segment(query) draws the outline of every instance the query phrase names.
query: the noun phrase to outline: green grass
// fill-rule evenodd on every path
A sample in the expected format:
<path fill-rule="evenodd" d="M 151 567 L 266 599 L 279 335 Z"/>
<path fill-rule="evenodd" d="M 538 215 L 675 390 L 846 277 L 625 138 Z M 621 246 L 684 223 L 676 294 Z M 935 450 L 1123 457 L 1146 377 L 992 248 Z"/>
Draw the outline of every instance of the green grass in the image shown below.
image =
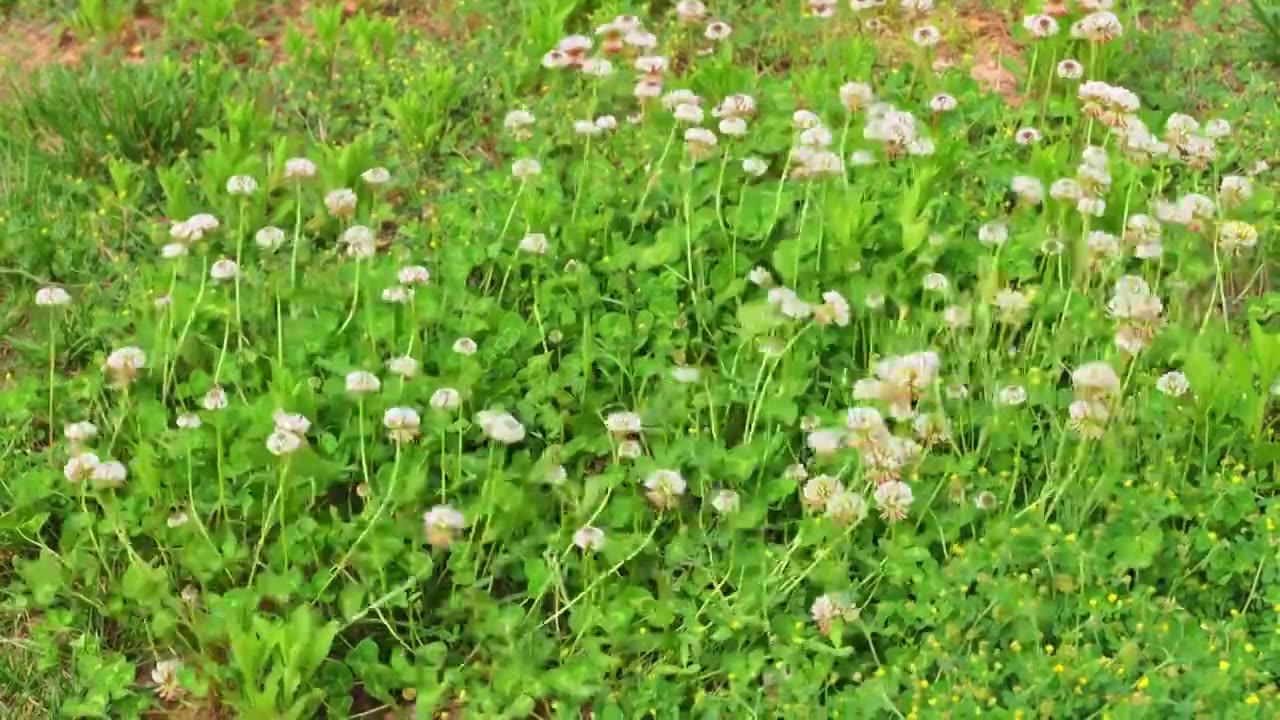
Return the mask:
<path fill-rule="evenodd" d="M 829 22 L 800 13 L 799 3 L 727 3 L 693 26 L 679 23 L 672 4 L 462 1 L 429 17 L 413 3 L 371 2 L 351 16 L 329 4 L 99 2 L 53 7 L 19 1 L 0 8 L 23 21 L 73 29 L 83 60 L 10 77 L 0 127 L 0 707 L 4 717 L 584 717 L 1270 717 L 1277 709 L 1277 404 L 1280 393 L 1280 294 L 1274 292 L 1274 187 L 1276 79 L 1265 27 L 1240 3 L 1141 4 L 1117 10 L 1124 35 L 1093 47 L 1065 31 L 1035 43 L 1022 28 L 1020 3 L 1000 6 L 1023 53 L 1016 101 L 984 94 L 962 65 L 935 73 L 910 31 L 936 21 L 950 58 L 973 51 L 964 4 L 912 18 L 896 6 L 857 14 L 842 2 Z M 703 111 L 638 105 L 629 55 L 605 78 L 543 67 L 543 55 L 566 35 L 591 31 L 621 13 L 636 13 L 671 60 L 662 89 L 696 92 Z M 1150 134 L 1202 151 L 1216 119 L 1231 125 L 1206 162 L 1125 152 L 1135 121 L 1091 110 L 1053 64 L 1070 56 L 1086 63 L 1085 77 L 1132 90 Z M 843 106 L 841 85 L 869 82 L 877 99 L 912 113 L 919 141 L 901 155 L 877 138 L 876 108 Z M 735 92 L 755 98 L 744 137 L 732 138 L 710 111 Z M 1088 215 L 1050 186 L 1067 177 L 1106 206 Z M 1159 260 L 1138 233 L 1137 215 L 1163 218 Z M 795 127 L 797 109 L 815 113 L 834 155 L 821 155 L 823 132 Z M 585 136 L 574 124 L 608 114 L 617 126 Z M 717 132 L 713 149 L 684 140 L 694 124 Z M 1165 134 L 1175 112 L 1198 121 L 1179 139 Z M 130 44 L 140 21 L 160 30 L 138 53 Z M 702 39 L 711 18 L 733 26 L 719 44 Z M 315 162 L 315 178 L 289 177 L 295 157 Z M 940 92 L 956 98 L 952 112 L 928 110 Z M 511 110 L 531 113 L 529 127 L 506 127 Z M 204 213 L 218 222 L 196 233 L 189 220 Z M 1030 126 L 1044 138 L 1028 146 L 1015 139 Z"/>

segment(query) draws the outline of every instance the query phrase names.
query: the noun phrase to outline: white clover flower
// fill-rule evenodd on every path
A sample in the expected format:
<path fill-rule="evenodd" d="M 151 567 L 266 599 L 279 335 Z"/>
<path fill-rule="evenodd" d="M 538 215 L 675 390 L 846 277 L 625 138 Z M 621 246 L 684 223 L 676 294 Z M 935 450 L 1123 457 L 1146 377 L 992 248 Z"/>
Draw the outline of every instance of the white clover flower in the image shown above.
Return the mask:
<path fill-rule="evenodd" d="M 93 466 L 90 477 L 95 486 L 101 488 L 117 488 L 123 485 L 127 477 L 126 467 L 120 462 L 112 460 L 104 460 Z"/>
<path fill-rule="evenodd" d="M 446 387 L 435 390 L 430 398 L 429 403 L 433 409 L 441 411 L 452 411 L 457 409 L 460 405 L 462 400 L 460 392 L 455 389 Z"/>
<path fill-rule="evenodd" d="M 968 307 L 952 305 L 945 308 L 942 315 L 944 323 L 952 329 L 960 329 L 970 326 L 972 314 Z"/>
<path fill-rule="evenodd" d="M 1035 144 L 1041 141 L 1043 137 L 1042 133 L 1038 129 L 1031 127 L 1023 127 L 1016 131 L 1014 137 L 1017 144 L 1025 146 Z"/>
<path fill-rule="evenodd" d="M 792 118 L 793 127 L 799 130 L 804 130 L 820 126 L 822 124 L 819 116 L 811 111 L 803 109 L 799 109 L 794 112 Z"/>
<path fill-rule="evenodd" d="M 434 548 L 446 548 L 453 542 L 455 533 L 465 527 L 465 519 L 462 513 L 449 505 L 436 505 L 424 515 L 424 530 L 428 543 Z"/>
<path fill-rule="evenodd" d="M 667 58 L 663 56 L 640 56 L 636 58 L 633 68 L 648 75 L 655 75 L 659 76 L 665 72 L 668 68 L 669 62 Z"/>
<path fill-rule="evenodd" d="M 162 700 L 166 702 L 173 702 L 181 698 L 186 693 L 179 681 L 179 673 L 183 666 L 181 660 L 174 658 L 167 658 L 156 663 L 150 674 L 151 681 L 155 686 L 155 694 Z"/>
<path fill-rule="evenodd" d="M 204 409 L 210 411 L 215 411 L 225 409 L 228 404 L 228 399 L 225 391 L 220 385 L 216 385 L 206 392 L 202 399 L 201 404 Z"/>
<path fill-rule="evenodd" d="M 941 34 L 936 27 L 929 25 L 925 25 L 914 30 L 912 34 L 912 40 L 917 46 L 924 47 L 932 47 L 938 44 L 941 40 Z"/>
<path fill-rule="evenodd" d="M 933 10 L 934 6 L 934 0 L 900 0 L 899 4 L 905 11 L 913 11 L 919 13 L 927 13 Z M 879 4 L 883 4 L 883 0 L 880 0 Z"/>
<path fill-rule="evenodd" d="M 235 261 L 229 258 L 221 258 L 213 263 L 210 269 L 210 276 L 213 280 L 222 281 L 233 279 L 239 274 L 239 268 Z"/>
<path fill-rule="evenodd" d="M 505 115 L 503 124 L 505 129 L 514 137 L 518 140 L 524 140 L 529 139 L 532 135 L 529 129 L 535 124 L 535 118 L 533 114 L 523 109 L 511 110 Z"/>
<path fill-rule="evenodd" d="M 364 394 L 377 392 L 380 388 L 381 384 L 377 376 L 370 372 L 366 371 L 353 371 L 346 376 L 346 390 L 351 393 L 356 394 Z"/>
<path fill-rule="evenodd" d="M 710 155 L 712 149 L 716 146 L 718 141 L 716 135 L 711 131 L 704 128 L 696 127 L 687 129 L 684 134 L 685 146 L 687 151 L 692 159 L 702 159 Z"/>
<path fill-rule="evenodd" d="M 417 411 L 411 408 L 399 407 L 394 407 L 386 410 L 384 414 L 383 422 L 388 431 L 388 438 L 394 442 L 400 443 L 409 442 L 418 436 L 421 421 Z"/>
<path fill-rule="evenodd" d="M 833 322 L 838 326 L 845 327 L 851 322 L 851 311 L 849 303 L 841 293 L 833 290 L 824 292 L 822 297 L 825 302 L 814 310 L 815 321 L 821 324 L 827 324 Z"/>
<path fill-rule="evenodd" d="M 1206 137 L 1213 139 L 1220 139 L 1228 137 L 1231 133 L 1231 124 L 1225 119 L 1216 118 L 1208 121 L 1204 127 L 1204 133 Z"/>
<path fill-rule="evenodd" d="M 810 609 L 810 614 L 823 635 L 831 633 L 832 623 L 838 620 L 843 621 L 851 621 L 857 619 L 859 613 L 856 607 L 842 594 L 824 594 L 815 600 Z"/>
<path fill-rule="evenodd" d="M 550 50 L 542 56 L 541 64 L 544 68 L 553 69 L 559 69 L 568 67 L 571 62 L 571 58 L 565 53 L 559 50 Z"/>
<path fill-rule="evenodd" d="M 850 165 L 862 167 L 872 165 L 876 163 L 876 158 L 874 154 L 865 150 L 851 152 L 850 159 Z"/>
<path fill-rule="evenodd" d="M 520 251 L 535 255 L 545 255 L 549 249 L 549 244 L 545 235 L 541 233 L 529 233 L 522 238 L 518 246 Z"/>
<path fill-rule="evenodd" d="M 285 242 L 285 232 L 280 228 L 272 226 L 267 226 L 260 229 L 256 232 L 254 237 L 255 243 L 259 248 L 270 251 L 278 249 Z"/>
<path fill-rule="evenodd" d="M 131 346 L 127 346 L 118 349 L 109 354 L 104 364 L 105 368 L 115 381 L 121 384 L 126 384 L 136 378 L 140 370 L 146 368 L 146 353 L 139 348 Z"/>
<path fill-rule="evenodd" d="M 217 218 L 210 214 L 206 213 L 200 213 L 190 217 L 186 222 L 187 226 L 199 233 L 211 232 L 219 227 L 220 223 Z"/>
<path fill-rule="evenodd" d="M 906 149 L 909 154 L 915 156 L 928 156 L 934 154 L 935 150 L 935 146 L 932 140 L 928 138 L 916 138 L 908 143 Z"/>
<path fill-rule="evenodd" d="M 640 457 L 643 453 L 643 449 L 641 445 L 637 440 L 631 439 L 623 439 L 618 442 L 617 449 L 617 454 L 620 459 L 635 459 Z"/>
<path fill-rule="evenodd" d="M 1104 437 L 1106 425 L 1110 417 L 1110 413 L 1106 405 L 1100 402 L 1084 400 L 1075 400 L 1069 406 L 1069 426 L 1084 437 L 1092 439 Z"/>
<path fill-rule="evenodd" d="M 687 483 L 683 477 L 678 471 L 670 469 L 658 469 L 649 473 L 646 477 L 643 484 L 647 491 L 646 496 L 654 506 L 660 509 L 672 509 L 687 489 Z"/>
<path fill-rule="evenodd" d="M 520 158 L 513 162 L 511 170 L 513 177 L 523 181 L 533 178 L 541 174 L 542 168 L 540 164 L 537 160 L 530 158 Z"/>
<path fill-rule="evenodd" d="M 391 181 L 391 175 L 389 170 L 384 167 L 374 167 L 363 172 L 360 177 L 367 185 L 378 186 L 386 184 Z"/>
<path fill-rule="evenodd" d="M 357 197 L 354 191 L 348 188 L 340 188 L 328 192 L 324 198 L 324 203 L 329 213 L 336 217 L 348 217 L 354 214 L 357 203 Z"/>
<path fill-rule="evenodd" d="M 747 134 L 748 128 L 746 120 L 739 118 L 724 118 L 718 124 L 719 133 L 731 137 L 742 137 Z"/>
<path fill-rule="evenodd" d="M 740 506 L 740 497 L 738 493 L 732 490 L 727 489 L 723 489 L 716 492 L 713 497 L 710 504 L 716 512 L 722 515 L 728 515 L 737 512 Z"/>
<path fill-rule="evenodd" d="M 605 533 L 600 529 L 586 524 L 574 532 L 572 541 L 574 545 L 584 552 L 596 552 L 603 548 L 605 541 Z"/>
<path fill-rule="evenodd" d="M 774 280 L 771 274 L 767 269 L 757 266 L 748 273 L 748 280 L 753 284 L 760 287 L 768 289 L 774 286 Z"/>
<path fill-rule="evenodd" d="M 98 433 L 98 428 L 94 423 L 87 421 L 80 421 L 67 424 L 64 427 L 64 436 L 66 440 L 74 445 L 80 445 L 88 442 L 97 437 Z"/>
<path fill-rule="evenodd" d="M 1010 385 L 1001 388 L 998 392 L 997 399 L 1000 404 L 1008 406 L 1018 406 L 1022 405 L 1026 402 L 1028 395 L 1025 387 L 1018 385 Z"/>
<path fill-rule="evenodd" d="M 1071 36 L 1075 38 L 1081 38 L 1091 42 L 1106 42 L 1122 35 L 1124 28 L 1115 14 L 1107 11 L 1096 11 L 1086 16 L 1072 25 Z"/>
<path fill-rule="evenodd" d="M 978 236 L 979 242 L 988 247 L 997 247 L 1001 246 L 1007 242 L 1009 236 L 1008 227 L 1002 222 L 998 221 L 994 221 L 982 225 L 978 231 Z"/>
<path fill-rule="evenodd" d="M 881 293 L 875 292 L 867 294 L 864 298 L 864 304 L 868 309 L 875 310 L 882 308 L 885 304 L 886 300 L 885 296 Z"/>
<path fill-rule="evenodd" d="M 648 52 L 657 46 L 657 37 L 652 33 L 639 30 L 633 30 L 625 34 L 623 39 L 625 44 Z"/>
<path fill-rule="evenodd" d="M 747 174 L 754 177 L 761 177 L 768 169 L 768 162 L 758 157 L 748 157 L 743 159 L 742 164 L 743 171 Z"/>
<path fill-rule="evenodd" d="M 596 125 L 595 121 L 589 120 L 578 120 L 573 123 L 573 130 L 576 135 L 587 137 L 599 136 L 603 133 L 603 129 Z"/>
<path fill-rule="evenodd" d="M 299 180 L 313 178 L 317 173 L 317 167 L 315 163 L 307 158 L 299 157 L 287 159 L 284 166 L 284 179 Z"/>
<path fill-rule="evenodd" d="M 1077 60 L 1069 58 L 1059 62 L 1056 68 L 1056 74 L 1060 79 L 1071 80 L 1077 80 L 1083 77 L 1084 71 L 1083 65 Z"/>
<path fill-rule="evenodd" d="M 1236 256 L 1252 250 L 1257 246 L 1259 235 L 1258 230 L 1248 223 L 1240 221 L 1229 221 L 1219 225 L 1218 236 L 1218 246 L 1229 256 Z"/>
<path fill-rule="evenodd" d="M 782 314 L 790 319 L 803 320 L 812 315 L 813 311 L 812 306 L 798 297 L 794 291 L 785 287 L 775 287 L 768 290 L 768 302 Z"/>
<path fill-rule="evenodd" d="M 517 443 L 523 440 L 526 434 L 524 426 L 512 415 L 504 411 L 485 410 L 478 413 L 475 418 L 483 433 L 490 439 L 500 443 L 509 445 Z"/>
<path fill-rule="evenodd" d="M 924 276 L 922 284 L 924 290 L 932 292 L 946 292 L 949 288 L 950 284 L 946 276 L 940 273 L 934 272 Z"/>
<path fill-rule="evenodd" d="M 860 82 L 847 82 L 840 87 L 838 93 L 841 104 L 850 112 L 856 112 L 868 106 L 875 101 L 874 92 L 869 84 Z"/>
<path fill-rule="evenodd" d="M 273 422 L 276 431 L 295 435 L 300 438 L 304 437 L 311 427 L 311 422 L 303 415 L 296 413 L 290 413 L 282 410 L 278 410 L 273 413 Z"/>
<path fill-rule="evenodd" d="M 709 40 L 716 41 L 724 40 L 730 36 L 732 32 L 732 28 L 728 23 L 717 20 L 708 24 L 704 32 L 704 37 Z"/>
<path fill-rule="evenodd" d="M 826 429 L 824 430 L 817 430 L 808 434 L 806 438 L 806 444 L 818 457 L 828 457 L 832 455 L 844 445 L 844 434 L 837 430 Z"/>
<path fill-rule="evenodd" d="M 704 20 L 707 15 L 707 9 L 704 3 L 699 0 L 680 0 L 675 7 L 675 12 L 678 20 L 683 23 L 688 24 L 695 24 Z"/>
<path fill-rule="evenodd" d="M 698 382 L 700 378 L 700 373 L 697 368 L 685 365 L 679 365 L 672 369 L 671 374 L 672 378 L 677 382 L 684 384 L 689 384 Z"/>
<path fill-rule="evenodd" d="M 1104 199 L 1085 196 L 1080 198 L 1077 204 L 1077 209 L 1081 214 L 1088 215 L 1095 217 L 1100 217 L 1104 214 L 1106 207 L 1106 203 Z"/>
<path fill-rule="evenodd" d="M 946 93 L 939 93 L 931 98 L 929 104 L 930 109 L 934 112 L 941 113 L 953 111 L 958 107 L 958 102 L 954 96 Z"/>
<path fill-rule="evenodd" d="M 188 523 L 190 519 L 188 514 L 184 511 L 178 511 L 168 516 L 166 523 L 169 528 L 172 529 L 180 528 Z"/>
<path fill-rule="evenodd" d="M 830 130 L 823 126 L 820 125 L 804 129 L 800 134 L 799 139 L 800 144 L 806 146 L 824 148 L 830 146 L 833 141 L 833 136 Z"/>
<path fill-rule="evenodd" d="M 797 463 L 787 467 L 784 472 L 784 477 L 790 480 L 799 481 L 807 479 L 808 475 L 805 465 Z"/>
<path fill-rule="evenodd" d="M 858 493 L 846 490 L 834 494 L 826 500 L 824 515 L 838 526 L 849 527 L 858 525 L 867 517 L 868 507 L 865 498 Z"/>
<path fill-rule="evenodd" d="M 406 379 L 414 377 L 418 374 L 419 368 L 419 364 L 417 360 L 411 356 L 405 355 L 406 356 L 393 357 L 387 361 L 386 366 L 389 372 Z"/>
<path fill-rule="evenodd" d="M 1102 231 L 1091 231 L 1086 238 L 1086 247 L 1092 259 L 1096 261 L 1118 257 L 1120 250 L 1119 240 L 1115 235 Z"/>
<path fill-rule="evenodd" d="M 682 88 L 668 91 L 662 98 L 662 104 L 665 110 L 675 112 L 680 105 L 689 105 L 700 106 L 702 102 L 702 98 L 692 91 L 692 90 Z"/>
<path fill-rule="evenodd" d="M 874 498 L 881 517 L 888 522 L 900 521 L 906 518 L 914 498 L 910 486 L 900 481 L 893 480 L 879 484 L 874 493 Z"/>
<path fill-rule="evenodd" d="M 1075 180 L 1070 178 L 1063 178 L 1054 181 L 1050 187 L 1049 193 L 1052 198 L 1056 200 L 1075 203 L 1085 196 L 1082 186 Z"/>
<path fill-rule="evenodd" d="M 641 418 L 637 413 L 626 411 L 609 413 L 605 418 L 604 423 L 609 433 L 616 435 L 640 434 L 643 429 L 643 423 Z"/>
<path fill-rule="evenodd" d="M 1045 192 L 1044 185 L 1038 178 L 1020 175 L 1014 177 L 1011 182 L 1011 190 L 1017 195 L 1022 203 L 1030 205 L 1037 205 L 1042 203 Z"/>
<path fill-rule="evenodd" d="M 83 481 L 91 477 L 95 468 L 101 463 L 98 456 L 88 451 L 71 456 L 63 468 L 64 475 L 68 481 L 75 483 Z"/>
<path fill-rule="evenodd" d="M 268 451 L 277 456 L 287 456 L 299 450 L 303 446 L 302 438 L 292 433 L 275 431 L 268 436 L 265 444 Z"/>
<path fill-rule="evenodd" d="M 175 423 L 179 429 L 188 430 L 192 430 L 201 427 L 202 422 L 197 414 L 190 412 L 186 412 L 177 416 Z"/>
<path fill-rule="evenodd" d="M 365 225 L 355 225 L 346 229 L 339 238 L 339 243 L 345 245 L 348 256 L 361 260 L 373 257 L 376 253 L 377 245 L 373 231 Z"/>
<path fill-rule="evenodd" d="M 183 243 L 167 243 L 161 247 L 161 257 L 164 259 L 175 259 L 184 256 L 188 254 L 188 246 Z"/>
<path fill-rule="evenodd" d="M 824 511 L 829 500 L 834 495 L 845 492 L 843 484 L 836 478 L 830 475 L 820 474 L 808 480 L 802 489 L 802 499 L 805 505 L 812 510 L 818 512 Z"/>
<path fill-rule="evenodd" d="M 422 266 L 413 265 L 402 267 L 397 274 L 397 278 L 400 283 L 404 285 L 424 285 L 429 284 L 431 276 L 429 270 Z"/>
<path fill-rule="evenodd" d="M 600 115 L 594 121 L 595 126 L 604 131 L 611 131 L 616 129 L 618 125 L 617 119 L 612 115 Z"/>
<path fill-rule="evenodd" d="M 472 338 L 464 336 L 456 339 L 451 349 L 456 353 L 466 356 L 474 355 L 478 350 L 478 344 Z"/>
<path fill-rule="evenodd" d="M 1253 195 L 1253 183 L 1248 177 L 1235 175 L 1227 175 L 1222 178 L 1219 191 L 1219 202 L 1225 207 L 1232 207 L 1246 203 Z"/>
<path fill-rule="evenodd" d="M 233 195 L 249 195 L 257 191 L 258 186 L 256 181 L 253 177 L 244 175 L 231 176 L 227 181 L 226 188 L 229 193 Z"/>
<path fill-rule="evenodd" d="M 1176 371 L 1171 371 L 1164 374 L 1157 380 L 1156 385 L 1157 390 L 1163 394 L 1172 397 L 1181 397 L 1190 391 L 1190 384 L 1186 376 L 1182 372 Z"/>
<path fill-rule="evenodd" d="M 581 63 L 581 72 L 586 75 L 593 77 L 600 78 L 606 77 L 614 73 L 614 66 L 609 60 L 601 58 L 588 58 Z"/>
<path fill-rule="evenodd" d="M 1023 26 L 1034 38 L 1039 39 L 1050 37 L 1057 34 L 1060 29 L 1059 24 L 1053 16 L 1045 14 L 1027 15 L 1023 21 Z"/>
<path fill-rule="evenodd" d="M 661 82 L 646 79 L 638 82 L 633 91 L 633 95 L 642 101 L 658 97 L 662 91 L 662 86 Z"/>
<path fill-rule="evenodd" d="M 1091 401 L 1102 400 L 1119 394 L 1121 387 L 1121 380 L 1113 368 L 1105 362 L 1096 361 L 1086 363 L 1073 371 L 1071 378 L 1078 399 Z"/>
<path fill-rule="evenodd" d="M 1042 242 L 1040 250 L 1042 254 L 1049 256 L 1060 256 L 1064 250 L 1064 245 L 1061 240 L 1051 237 Z"/>

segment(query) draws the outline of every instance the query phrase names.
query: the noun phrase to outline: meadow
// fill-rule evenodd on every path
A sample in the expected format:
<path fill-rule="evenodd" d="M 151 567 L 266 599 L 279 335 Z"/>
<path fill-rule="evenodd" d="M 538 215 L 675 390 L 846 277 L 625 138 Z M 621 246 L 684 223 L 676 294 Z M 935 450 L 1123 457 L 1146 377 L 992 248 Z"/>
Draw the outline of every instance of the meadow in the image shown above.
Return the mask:
<path fill-rule="evenodd" d="M 1264 2 L 956 1 L 382 0 L 280 3 L 257 0 L 0 0 L 0 714 L 7 718 L 1147 718 L 1268 718 L 1280 714 L 1280 440 L 1280 293 L 1274 289 L 1280 10 Z"/>

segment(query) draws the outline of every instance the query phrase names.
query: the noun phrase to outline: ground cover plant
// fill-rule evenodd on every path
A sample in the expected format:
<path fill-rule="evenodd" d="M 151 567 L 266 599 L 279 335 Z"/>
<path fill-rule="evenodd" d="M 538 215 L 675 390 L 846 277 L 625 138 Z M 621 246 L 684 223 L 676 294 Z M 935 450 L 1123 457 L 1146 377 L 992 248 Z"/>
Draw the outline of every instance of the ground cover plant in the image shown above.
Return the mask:
<path fill-rule="evenodd" d="M 11 74 L 0 141 L 0 300 L 3 304 L 0 499 L 0 706 L 8 717 L 480 718 L 787 717 L 1274 717 L 1280 653 L 1275 429 L 1280 391 L 1280 297 L 1272 289 L 1276 81 L 1267 26 L 1249 3 L 1150 6 L 1090 0 L 1057 5 L 907 1 L 456 3 L 430 13 L 412 3 L 88 2 L 57 10 L 16 0 L 10 18 L 57 40 L 63 61 Z"/>

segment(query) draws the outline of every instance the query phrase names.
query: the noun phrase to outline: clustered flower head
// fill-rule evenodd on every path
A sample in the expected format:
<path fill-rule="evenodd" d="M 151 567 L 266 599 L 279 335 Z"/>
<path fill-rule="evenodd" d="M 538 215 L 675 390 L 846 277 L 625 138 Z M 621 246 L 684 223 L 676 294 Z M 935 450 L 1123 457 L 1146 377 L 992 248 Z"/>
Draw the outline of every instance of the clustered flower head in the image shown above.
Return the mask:
<path fill-rule="evenodd" d="M 457 532 L 465 527 L 465 519 L 462 513 L 446 503 L 431 508 L 424 516 L 424 529 L 428 544 L 437 549 L 443 549 L 449 547 L 454 540 Z"/>
<path fill-rule="evenodd" d="M 838 620 L 844 622 L 851 622 L 857 619 L 859 615 L 859 611 L 855 604 L 845 595 L 841 593 L 829 593 L 820 596 L 815 600 L 810 609 L 810 614 L 822 634 L 826 635 L 831 632 L 833 623 Z"/>
<path fill-rule="evenodd" d="M 174 658 L 167 658 L 157 662 L 151 671 L 150 676 L 152 682 L 155 686 L 155 694 L 162 700 L 168 702 L 175 702 L 186 693 L 179 680 L 179 673 L 183 666 L 181 660 Z"/>
<path fill-rule="evenodd" d="M 497 410 L 484 410 L 476 413 L 475 420 L 486 437 L 501 444 L 508 445 L 519 443 L 524 439 L 526 432 L 525 427 L 509 412 Z"/>
<path fill-rule="evenodd" d="M 670 469 L 658 469 L 649 473 L 645 478 L 643 484 L 646 490 L 645 494 L 650 503 L 659 510 L 670 510 L 676 506 L 687 487 L 686 481 L 678 471 Z"/>
<path fill-rule="evenodd" d="M 266 445 L 268 451 L 277 456 L 288 456 L 300 449 L 306 444 L 306 434 L 310 428 L 311 423 L 306 417 L 300 414 L 278 410 L 273 414 L 274 430 L 267 438 Z"/>
<path fill-rule="evenodd" d="M 1086 115 L 1100 120 L 1109 126 L 1115 128 L 1122 127 L 1131 120 L 1141 104 L 1137 95 L 1124 87 L 1111 85 L 1102 81 L 1090 80 L 1081 84 L 1077 91 L 1077 96 L 1084 103 L 1083 110 Z"/>
<path fill-rule="evenodd" d="M 863 131 L 864 139 L 879 143 L 887 157 L 893 158 L 906 154 L 923 156 L 932 154 L 934 150 L 933 142 L 921 135 L 919 126 L 914 116 L 909 112 L 896 109 L 886 104 L 873 104 L 868 109 L 866 122 Z"/>
<path fill-rule="evenodd" d="M 71 298 L 65 289 L 55 286 L 41 288 L 36 292 L 35 301 L 38 306 L 63 306 L 71 303 Z"/>
<path fill-rule="evenodd" d="M 1075 370 L 1071 376 L 1075 397 L 1069 408 L 1069 425 L 1084 437 L 1092 439 L 1103 437 L 1110 416 L 1112 403 L 1119 396 L 1121 389 L 1121 381 L 1113 368 L 1105 362 L 1097 361 L 1084 364 Z"/>
<path fill-rule="evenodd" d="M 1103 10 L 1098 10 L 1087 15 L 1071 25 L 1070 32 L 1071 37 L 1078 39 L 1083 39 L 1093 43 L 1104 43 L 1121 36 L 1123 32 L 1123 27 L 1115 13 Z"/>
<path fill-rule="evenodd" d="M 1113 294 L 1107 305 L 1108 314 L 1117 321 L 1114 339 L 1115 345 L 1126 354 L 1135 355 L 1148 346 L 1161 325 L 1163 305 L 1159 297 L 1153 294 L 1145 280 L 1137 276 L 1125 275 L 1116 283 Z"/>
<path fill-rule="evenodd" d="M 605 535 L 604 531 L 596 527 L 589 525 L 584 525 L 574 532 L 573 539 L 573 544 L 581 550 L 585 552 L 596 552 L 603 548 L 605 541 Z"/>
<path fill-rule="evenodd" d="M 117 385 L 126 387 L 136 379 L 140 371 L 145 368 L 147 359 L 144 351 L 137 347 L 127 346 L 115 350 L 106 357 L 104 365 L 106 371 Z"/>
<path fill-rule="evenodd" d="M 410 442 L 419 435 L 420 423 L 420 417 L 415 409 L 403 407 L 393 407 L 385 411 L 383 421 L 388 431 L 388 436 L 393 442 L 400 443 Z"/>
<path fill-rule="evenodd" d="M 205 235 L 212 232 L 218 228 L 220 224 L 216 217 L 206 213 L 201 213 L 192 216 L 185 220 L 174 222 L 170 227 L 170 237 L 172 241 L 161 248 L 161 256 L 167 259 L 171 259 L 187 255 L 190 246 L 203 239 Z"/>
<path fill-rule="evenodd" d="M 941 361 L 935 352 L 926 351 L 882 359 L 875 365 L 875 376 L 859 380 L 854 384 L 853 395 L 858 400 L 873 400 L 885 403 L 891 416 L 897 419 L 909 419 L 915 416 L 915 404 L 932 386 L 937 379 Z"/>

